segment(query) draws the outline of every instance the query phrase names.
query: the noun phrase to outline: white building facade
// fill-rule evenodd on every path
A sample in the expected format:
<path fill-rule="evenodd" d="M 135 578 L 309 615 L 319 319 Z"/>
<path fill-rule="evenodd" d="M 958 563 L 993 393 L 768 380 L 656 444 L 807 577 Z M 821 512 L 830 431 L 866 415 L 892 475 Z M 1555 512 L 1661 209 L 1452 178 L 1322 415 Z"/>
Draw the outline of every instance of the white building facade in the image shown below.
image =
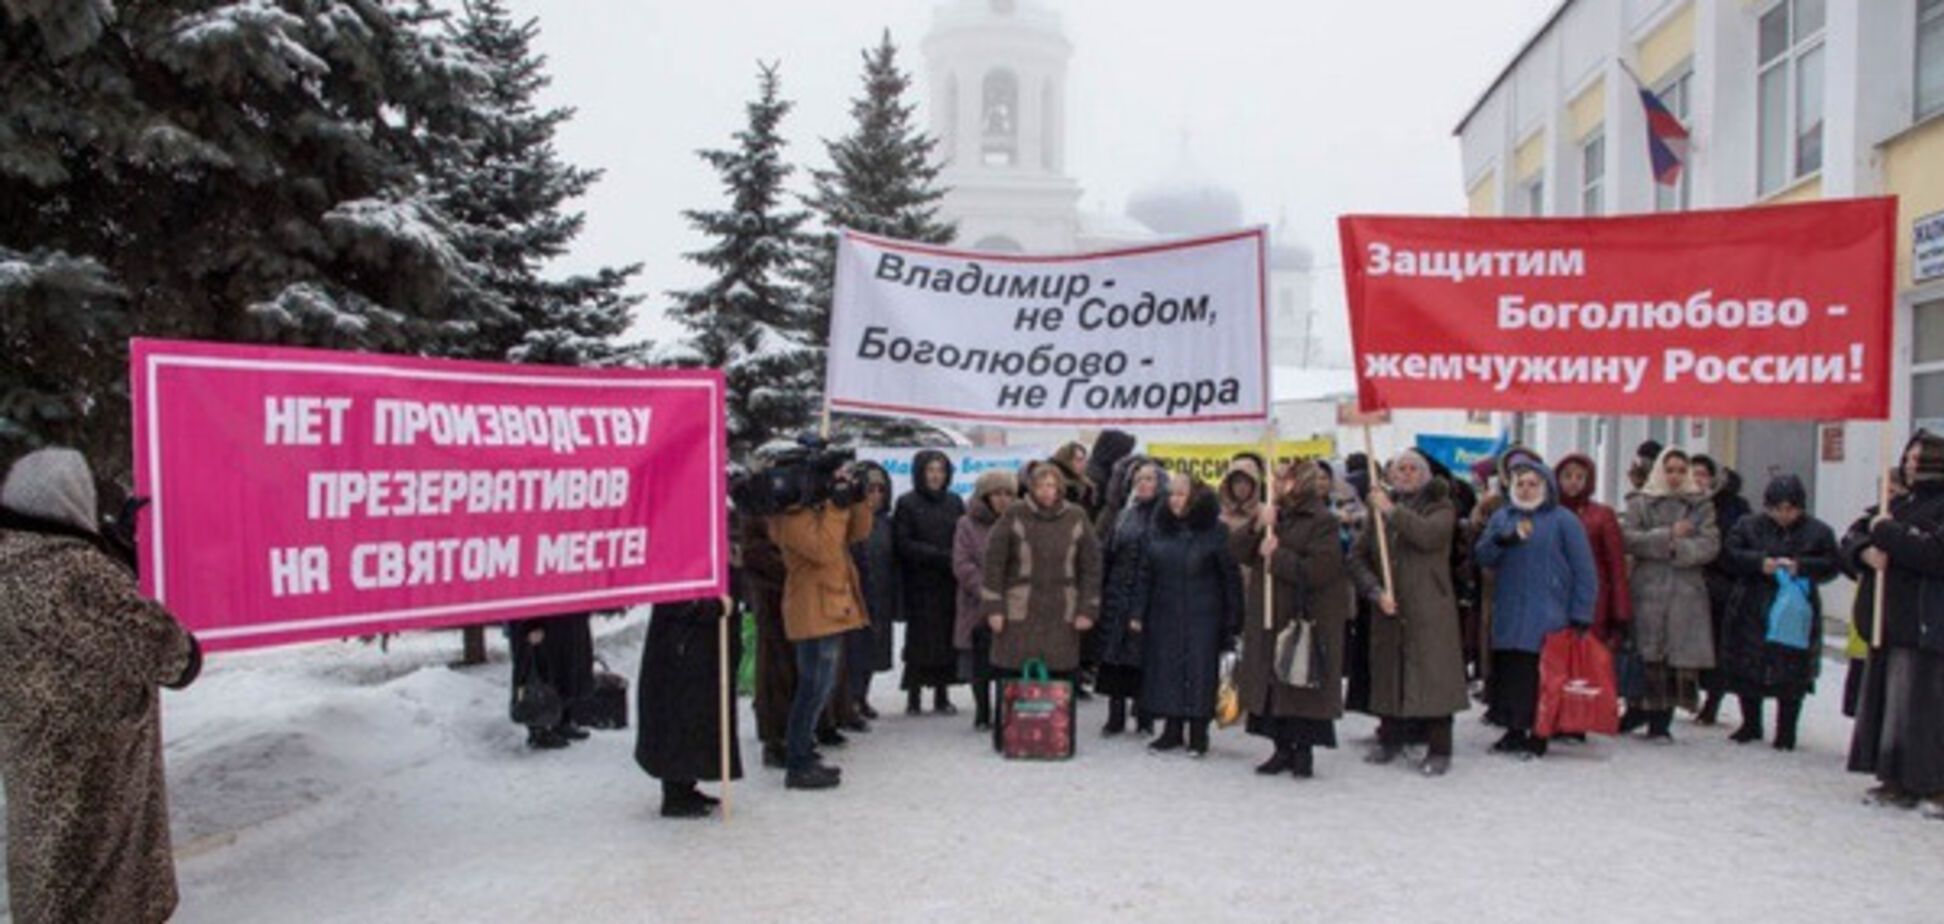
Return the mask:
<path fill-rule="evenodd" d="M 1924 259 L 1929 216 L 1944 211 L 1944 0 L 1565 0 L 1457 127 L 1471 215 L 1610 215 L 1694 208 L 1721 208 L 1888 194 L 1900 199 L 1892 442 L 1899 445 L 1914 425 L 1944 423 L 1944 267 L 1932 272 Z M 1526 417 L 1524 438 L 1552 458 L 1573 450 L 1591 450 L 1602 463 L 1602 494 L 1620 497 L 1623 472 L 1638 443 L 1648 438 L 1710 455 L 1742 472 L 1752 501 L 1772 474 L 1795 473 L 1810 485 L 1814 513 L 1840 530 L 1875 499 L 1879 473 L 1891 462 L 1880 451 L 1884 426 L 1875 422 L 1738 420 L 1707 417 L 1705 394 L 1697 394 L 1694 417 L 1656 418 L 1537 414 Z M 1644 111 L 1632 75 L 1638 75 L 1689 127 L 1693 144 L 1678 187 L 1659 187 L 1650 174 Z"/>

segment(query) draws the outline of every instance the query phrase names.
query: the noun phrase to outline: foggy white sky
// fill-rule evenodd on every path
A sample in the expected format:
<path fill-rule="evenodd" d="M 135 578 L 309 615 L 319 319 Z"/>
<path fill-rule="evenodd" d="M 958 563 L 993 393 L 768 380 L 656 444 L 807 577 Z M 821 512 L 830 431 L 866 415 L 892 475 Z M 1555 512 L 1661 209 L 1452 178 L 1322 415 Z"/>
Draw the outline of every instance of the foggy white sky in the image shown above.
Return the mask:
<path fill-rule="evenodd" d="M 1454 124 L 1558 2 L 1548 0 L 1047 0 L 1062 16 L 1075 49 L 1069 72 L 1069 171 L 1086 191 L 1082 207 L 1121 211 L 1128 197 L 1174 164 L 1184 129 L 1199 167 L 1240 194 L 1250 222 L 1273 223 L 1286 212 L 1293 236 L 1317 253 L 1315 301 L 1340 337 L 1343 296 L 1334 222 L 1344 212 L 1456 213 L 1465 207 Z M 785 126 L 791 160 L 802 166 L 826 166 L 820 141 L 848 131 L 848 100 L 859 91 L 860 52 L 889 27 L 927 117 L 920 41 L 931 23 L 934 0 L 511 0 L 515 15 L 538 17 L 554 83 L 545 101 L 579 109 L 558 140 L 569 162 L 608 171 L 585 201 L 588 227 L 561 270 L 642 262 L 637 289 L 648 296 L 635 332 L 666 343 L 677 331 L 663 316 L 666 290 L 694 285 L 703 275 L 680 257 L 702 243 L 678 216 L 683 208 L 717 208 L 722 200 L 715 175 L 693 153 L 699 148 L 725 146 L 743 119 L 758 60 L 780 61 L 784 93 L 798 104 Z"/>

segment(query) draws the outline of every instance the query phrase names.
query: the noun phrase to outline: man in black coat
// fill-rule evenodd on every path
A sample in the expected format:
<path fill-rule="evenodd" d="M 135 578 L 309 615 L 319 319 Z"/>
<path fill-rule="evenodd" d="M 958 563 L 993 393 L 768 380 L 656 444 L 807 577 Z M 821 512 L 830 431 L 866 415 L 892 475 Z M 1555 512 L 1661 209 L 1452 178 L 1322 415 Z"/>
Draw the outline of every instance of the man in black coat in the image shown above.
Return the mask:
<path fill-rule="evenodd" d="M 721 758 L 721 620 L 729 618 L 729 664 L 741 663 L 740 616 L 730 612 L 719 598 L 655 605 L 637 682 L 638 721 L 635 760 L 642 769 L 663 784 L 662 816 L 673 818 L 706 817 L 720 801 L 697 790 L 697 781 L 721 781 L 723 769 Z M 729 717 L 730 779 L 742 776 L 734 703 Z"/>

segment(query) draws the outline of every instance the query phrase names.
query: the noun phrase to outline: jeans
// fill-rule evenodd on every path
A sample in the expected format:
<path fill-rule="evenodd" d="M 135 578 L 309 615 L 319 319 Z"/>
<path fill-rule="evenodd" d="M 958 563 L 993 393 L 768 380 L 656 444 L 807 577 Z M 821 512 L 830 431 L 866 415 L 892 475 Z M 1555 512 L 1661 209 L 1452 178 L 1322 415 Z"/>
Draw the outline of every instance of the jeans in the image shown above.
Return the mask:
<path fill-rule="evenodd" d="M 787 730 L 788 768 L 794 770 L 814 764 L 815 734 L 819 717 L 827 705 L 837 682 L 843 643 L 843 635 L 834 635 L 795 643 L 797 678 L 796 693 L 790 709 Z"/>

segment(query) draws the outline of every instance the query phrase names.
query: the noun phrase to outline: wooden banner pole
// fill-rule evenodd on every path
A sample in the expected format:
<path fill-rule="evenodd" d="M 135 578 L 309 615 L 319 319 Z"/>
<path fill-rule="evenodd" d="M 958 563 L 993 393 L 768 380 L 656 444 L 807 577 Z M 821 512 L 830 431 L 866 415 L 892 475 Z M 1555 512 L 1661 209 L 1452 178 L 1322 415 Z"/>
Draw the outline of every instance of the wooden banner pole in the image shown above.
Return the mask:
<path fill-rule="evenodd" d="M 1889 514 L 1891 470 L 1902 467 L 1901 458 L 1893 459 L 1892 423 L 1887 418 L 1880 427 L 1879 478 L 1880 482 L 1878 516 Z M 1880 649 L 1885 621 L 1887 568 L 1875 576 L 1873 592 L 1872 622 L 1869 633 L 1871 649 Z M 1881 464 L 1884 460 L 1891 460 L 1889 467 Z"/>
<path fill-rule="evenodd" d="M 1277 484 L 1276 466 L 1278 443 L 1278 428 L 1273 416 L 1264 431 L 1265 462 L 1267 467 L 1262 491 L 1264 504 L 1269 511 L 1268 516 L 1269 524 L 1265 529 L 1265 536 L 1274 536 L 1277 517 L 1275 508 Z M 1264 557 L 1259 565 L 1263 591 L 1264 625 L 1265 630 L 1273 631 L 1274 619 L 1274 591 L 1269 559 Z"/>
<path fill-rule="evenodd" d="M 1370 512 L 1375 533 L 1385 591 L 1394 597 L 1394 585 L 1390 552 L 1382 516 L 1373 508 Z M 1362 426 L 1370 480 L 1370 487 L 1373 492 L 1381 488 L 1381 470 L 1374 449 L 1374 438 L 1371 426 L 1366 422 Z"/>

